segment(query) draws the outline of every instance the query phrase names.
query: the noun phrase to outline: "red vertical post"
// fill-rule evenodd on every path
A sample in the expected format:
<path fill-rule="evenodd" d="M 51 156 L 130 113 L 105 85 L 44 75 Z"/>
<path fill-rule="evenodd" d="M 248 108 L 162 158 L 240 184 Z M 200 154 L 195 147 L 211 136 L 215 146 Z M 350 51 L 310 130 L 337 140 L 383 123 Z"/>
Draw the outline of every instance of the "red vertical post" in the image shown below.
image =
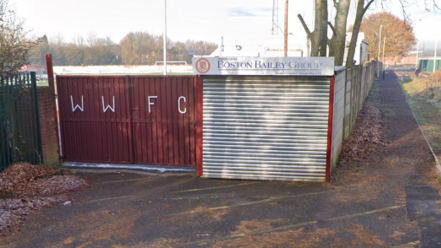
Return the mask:
<path fill-rule="evenodd" d="M 326 167 L 326 182 L 330 182 L 331 164 L 332 144 L 333 119 L 334 101 L 335 76 L 330 77 L 330 90 L 329 103 L 328 124 L 328 129 L 327 146 Z"/>
<path fill-rule="evenodd" d="M 48 83 L 50 88 L 54 95 L 54 113 L 56 124 L 55 131 L 56 135 L 58 152 L 59 158 L 59 162 L 61 165 L 63 156 L 62 153 L 62 149 L 60 139 L 60 128 L 59 117 L 57 109 L 57 93 L 55 87 L 54 78 L 53 67 L 52 58 L 51 54 L 46 54 L 46 61 L 47 69 Z"/>
<path fill-rule="evenodd" d="M 202 134 L 203 124 L 203 81 L 201 77 L 197 75 L 196 80 L 196 175 L 200 177 L 201 176 L 203 175 L 203 169 L 202 165 L 203 161 L 202 155 L 203 151 L 202 152 L 203 146 L 202 148 L 203 138 Z"/>

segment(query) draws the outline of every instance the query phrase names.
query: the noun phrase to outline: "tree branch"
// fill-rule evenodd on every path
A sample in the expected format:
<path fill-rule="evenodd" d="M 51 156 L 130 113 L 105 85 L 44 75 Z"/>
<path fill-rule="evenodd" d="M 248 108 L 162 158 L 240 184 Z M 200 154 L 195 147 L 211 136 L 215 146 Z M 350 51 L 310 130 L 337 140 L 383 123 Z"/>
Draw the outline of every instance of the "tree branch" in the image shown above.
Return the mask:
<path fill-rule="evenodd" d="M 306 24 L 302 16 L 300 15 L 302 14 L 298 14 L 298 17 L 306 33 L 308 38 L 311 38 L 312 34 Z"/>
<path fill-rule="evenodd" d="M 338 35 L 334 27 L 331 22 L 328 22 L 328 24 L 332 31 L 335 36 L 337 36 Z"/>
<path fill-rule="evenodd" d="M 403 19 L 406 21 L 410 21 L 410 19 L 405 10 L 405 8 L 404 4 L 402 0 L 399 1 L 399 2 L 402 8 L 403 15 Z"/>
<path fill-rule="evenodd" d="M 363 16 L 369 8 L 370 6 L 375 0 L 370 0 L 367 4 L 363 9 Z"/>

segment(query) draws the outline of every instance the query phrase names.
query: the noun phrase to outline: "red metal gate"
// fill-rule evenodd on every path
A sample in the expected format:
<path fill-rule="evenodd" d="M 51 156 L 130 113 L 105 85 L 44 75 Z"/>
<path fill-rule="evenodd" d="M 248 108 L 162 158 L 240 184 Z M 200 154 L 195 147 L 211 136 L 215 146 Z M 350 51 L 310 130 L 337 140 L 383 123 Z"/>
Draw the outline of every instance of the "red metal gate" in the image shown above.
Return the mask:
<path fill-rule="evenodd" d="M 58 92 L 61 134 L 61 140 L 63 151 L 63 160 L 70 162 L 117 163 L 131 163 L 159 165 L 195 166 L 195 148 L 196 144 L 195 133 L 195 93 L 196 77 L 190 76 L 57 76 L 57 88 Z"/>

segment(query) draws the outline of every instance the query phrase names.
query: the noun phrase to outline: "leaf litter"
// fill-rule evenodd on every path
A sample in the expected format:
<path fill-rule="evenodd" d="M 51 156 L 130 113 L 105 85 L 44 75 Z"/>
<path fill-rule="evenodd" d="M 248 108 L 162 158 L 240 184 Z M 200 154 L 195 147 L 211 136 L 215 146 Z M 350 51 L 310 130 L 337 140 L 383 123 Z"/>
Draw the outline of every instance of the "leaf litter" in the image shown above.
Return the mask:
<path fill-rule="evenodd" d="M 344 142 L 340 156 L 340 162 L 344 162 L 361 161 L 373 154 L 380 149 L 388 145 L 383 133 L 383 124 L 380 110 L 375 106 L 373 102 L 366 101 L 361 111 L 360 112 L 353 130 L 352 131 L 350 136 Z"/>
<path fill-rule="evenodd" d="M 32 212 L 38 210 L 56 205 L 62 206 L 67 206 L 71 204 L 71 200 L 66 193 L 84 189 L 89 186 L 89 182 L 84 179 L 77 176 L 65 174 L 60 176 L 57 169 L 42 165 L 32 165 L 29 163 L 16 163 L 5 169 L 0 175 L 0 235 L 4 235 L 14 227 L 23 222 L 26 216 Z"/>

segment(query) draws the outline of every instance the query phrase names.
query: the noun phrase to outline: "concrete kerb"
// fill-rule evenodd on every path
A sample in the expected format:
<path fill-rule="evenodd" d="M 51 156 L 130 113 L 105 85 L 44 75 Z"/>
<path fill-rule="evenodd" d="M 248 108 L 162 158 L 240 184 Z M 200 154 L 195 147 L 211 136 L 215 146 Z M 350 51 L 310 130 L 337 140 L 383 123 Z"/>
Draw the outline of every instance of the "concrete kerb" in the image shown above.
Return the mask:
<path fill-rule="evenodd" d="M 436 164 L 435 167 L 435 171 L 438 177 L 438 180 L 441 184 L 441 166 L 439 161 L 431 145 L 423 131 L 417 118 L 411 107 L 409 105 L 409 107 L 416 122 L 418 126 L 418 127 L 422 134 L 427 144 L 432 155 L 434 159 Z M 402 86 L 400 82 L 400 85 L 404 95 L 407 96 L 407 95 Z"/>
<path fill-rule="evenodd" d="M 192 176 L 196 173 L 194 168 L 181 167 L 165 166 L 142 165 L 112 164 L 105 164 L 83 163 L 66 162 L 62 164 L 62 170 L 66 170 L 75 173 L 128 173 L 142 175 L 152 175 L 165 177 L 172 176 Z"/>
<path fill-rule="evenodd" d="M 172 172 L 162 173 L 148 172 L 135 170 L 109 169 L 90 169 L 86 168 L 82 169 L 77 169 L 65 167 L 62 167 L 61 170 L 69 172 L 73 174 L 132 174 L 146 176 L 165 177 L 163 178 L 170 177 L 190 177 L 194 176 L 194 173 L 170 173 Z"/>

